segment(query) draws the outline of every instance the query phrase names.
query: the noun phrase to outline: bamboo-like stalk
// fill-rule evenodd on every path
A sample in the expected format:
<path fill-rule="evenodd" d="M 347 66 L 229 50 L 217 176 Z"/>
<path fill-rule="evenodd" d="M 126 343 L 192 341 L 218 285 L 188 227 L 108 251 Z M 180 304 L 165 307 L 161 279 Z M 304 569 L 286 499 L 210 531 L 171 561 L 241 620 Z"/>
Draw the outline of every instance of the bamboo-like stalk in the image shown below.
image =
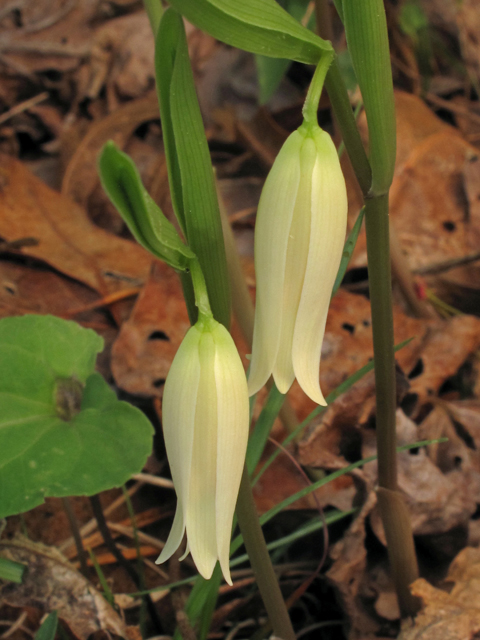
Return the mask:
<path fill-rule="evenodd" d="M 369 160 L 366 155 L 348 102 L 348 97 L 339 77 L 339 69 L 332 65 L 326 85 L 353 167 L 364 196 L 370 297 L 371 303 L 375 366 L 376 396 L 377 403 L 376 426 L 378 456 L 379 506 L 386 537 L 392 575 L 403 617 L 414 615 L 418 610 L 418 602 L 410 593 L 409 586 L 419 574 L 408 511 L 397 485 L 396 446 L 396 395 L 389 225 L 389 188 L 392 180 L 395 160 L 396 138 L 393 87 L 389 57 L 388 38 L 383 0 L 342 0 L 342 7 L 348 45 L 364 100 L 369 130 Z"/>

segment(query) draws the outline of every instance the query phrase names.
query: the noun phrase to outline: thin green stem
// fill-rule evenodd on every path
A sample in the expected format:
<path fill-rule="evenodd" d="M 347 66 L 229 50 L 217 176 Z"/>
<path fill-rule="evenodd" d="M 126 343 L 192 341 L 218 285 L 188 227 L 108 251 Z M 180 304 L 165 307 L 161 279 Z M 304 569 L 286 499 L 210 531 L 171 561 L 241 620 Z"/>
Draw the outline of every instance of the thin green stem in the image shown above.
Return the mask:
<path fill-rule="evenodd" d="M 359 184 L 363 194 L 365 196 L 369 193 L 372 182 L 372 174 L 370 164 L 358 130 L 356 121 L 351 106 L 348 94 L 339 68 L 337 59 L 334 58 L 325 80 L 325 86 L 342 135 L 343 140 Z"/>
<path fill-rule="evenodd" d="M 257 514 L 249 479 L 248 471 L 245 465 L 242 478 L 236 509 L 240 528 L 247 553 L 275 636 L 284 640 L 295 640 L 295 634 L 271 561 Z"/>
<path fill-rule="evenodd" d="M 319 103 L 325 80 L 328 70 L 332 62 L 334 55 L 333 51 L 327 51 L 322 56 L 316 68 L 311 82 L 309 88 L 302 112 L 305 124 L 310 127 L 313 126 L 318 126 L 318 121 L 317 116 Z"/>
<path fill-rule="evenodd" d="M 192 281 L 195 298 L 195 304 L 198 309 L 199 317 L 201 319 L 209 319 L 213 317 L 210 305 L 205 279 L 199 262 L 197 258 L 195 258 L 190 261 L 189 265 Z"/>

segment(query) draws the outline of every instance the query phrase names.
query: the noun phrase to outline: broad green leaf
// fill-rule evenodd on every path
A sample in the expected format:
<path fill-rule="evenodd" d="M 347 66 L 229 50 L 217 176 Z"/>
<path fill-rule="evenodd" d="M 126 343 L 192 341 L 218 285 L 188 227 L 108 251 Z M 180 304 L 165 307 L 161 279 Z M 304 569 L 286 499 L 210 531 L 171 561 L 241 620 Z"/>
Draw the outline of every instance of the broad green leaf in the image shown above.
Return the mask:
<path fill-rule="evenodd" d="M 56 611 L 52 611 L 43 622 L 35 635 L 34 640 L 54 640 L 56 634 L 58 622 L 58 616 Z"/>
<path fill-rule="evenodd" d="M 189 245 L 198 258 L 206 281 L 211 306 L 215 318 L 228 328 L 230 320 L 230 293 L 222 228 L 211 160 L 195 89 L 182 17 L 172 9 L 168 9 L 162 18 L 156 42 L 155 65 L 169 180 L 174 208 Z"/>
<path fill-rule="evenodd" d="M 50 316 L 26 316 L 0 320 L 0 488 L 0 517 L 23 512 L 41 504 L 46 496 L 90 495 L 122 484 L 134 473 L 140 471 L 151 450 L 153 428 L 142 412 L 125 402 L 120 402 L 100 374 L 94 372 L 96 354 L 102 349 L 103 341 L 97 334 L 74 323 Z"/>
<path fill-rule="evenodd" d="M 312 33 L 301 25 L 274 0 L 171 0 L 170 4 L 195 25 L 227 44 L 255 53 L 271 57 L 287 59 L 309 64 L 317 64 L 323 51 L 332 51 L 331 44 Z"/>
<path fill-rule="evenodd" d="M 194 254 L 181 240 L 176 230 L 150 196 L 142 184 L 140 176 L 133 162 L 128 155 L 120 151 L 113 142 L 109 141 L 104 145 L 99 161 L 99 172 L 103 187 L 112 202 L 117 209 L 135 238 L 144 248 L 177 270 L 187 270 L 189 260 L 193 258 Z"/>
<path fill-rule="evenodd" d="M 16 562 L 9 559 L 0 557 L 0 580 L 21 584 L 23 579 L 23 575 L 28 566 L 21 563 Z"/>

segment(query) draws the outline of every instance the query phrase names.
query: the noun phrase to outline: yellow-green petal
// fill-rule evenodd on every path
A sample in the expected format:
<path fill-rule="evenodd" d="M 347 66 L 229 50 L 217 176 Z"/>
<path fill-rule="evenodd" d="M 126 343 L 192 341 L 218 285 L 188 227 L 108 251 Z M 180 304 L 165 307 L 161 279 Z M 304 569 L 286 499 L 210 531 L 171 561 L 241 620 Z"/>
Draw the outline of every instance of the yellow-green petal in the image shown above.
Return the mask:
<path fill-rule="evenodd" d="M 186 531 L 191 554 L 199 573 L 207 580 L 211 577 L 217 560 L 216 519 L 215 499 L 216 495 L 217 433 L 217 393 L 215 375 L 215 362 L 216 348 L 212 333 L 206 329 L 202 334 L 199 344 L 199 355 L 201 372 L 197 395 L 189 491 L 185 509 Z"/>
<path fill-rule="evenodd" d="M 189 490 L 197 393 L 200 379 L 199 343 L 201 334 L 196 327 L 191 327 L 182 342 L 173 361 L 165 383 L 162 410 L 162 423 L 166 448 L 173 480 L 177 496 L 177 509 L 173 527 L 166 545 L 159 558 L 159 563 L 167 560 L 174 552 L 181 542 L 185 525 L 185 511 Z M 174 540 L 178 542 L 173 549 Z"/>
<path fill-rule="evenodd" d="M 293 364 L 296 378 L 304 392 L 313 400 L 319 404 L 326 405 L 319 383 L 319 374 L 321 350 L 332 289 L 341 259 L 345 238 L 347 215 L 347 200 L 345 183 L 334 144 L 327 133 L 320 130 L 315 137 L 317 149 L 317 160 L 313 171 L 311 201 L 311 230 L 306 271 L 295 327 L 293 342 Z"/>
<path fill-rule="evenodd" d="M 255 262 L 257 298 L 251 363 L 248 381 L 249 394 L 253 395 L 265 384 L 272 372 L 277 355 L 280 337 L 280 319 L 283 301 L 281 293 L 283 291 L 289 232 L 300 180 L 300 150 L 304 137 L 296 130 L 289 136 L 278 155 L 266 180 L 260 200 L 257 215 L 255 234 Z"/>
<path fill-rule="evenodd" d="M 229 553 L 233 518 L 246 452 L 249 428 L 249 407 L 247 383 L 244 369 L 234 342 L 229 333 L 222 325 L 218 325 L 214 338 L 216 347 L 215 368 L 215 379 L 217 391 L 217 408 L 218 418 L 217 441 L 216 525 L 217 552 L 224 577 L 228 584 L 232 584 L 229 566 Z"/>
<path fill-rule="evenodd" d="M 309 247 L 311 220 L 311 206 L 312 174 L 317 154 L 315 143 L 311 137 L 306 137 L 301 147 L 299 160 L 300 166 L 300 180 L 291 224 L 288 234 L 288 245 L 285 266 L 285 273 L 281 316 L 276 320 L 281 322 L 280 337 L 277 355 L 273 372 L 274 382 L 281 393 L 287 393 L 295 379 L 292 357 L 292 349 L 294 329 L 304 281 Z"/>

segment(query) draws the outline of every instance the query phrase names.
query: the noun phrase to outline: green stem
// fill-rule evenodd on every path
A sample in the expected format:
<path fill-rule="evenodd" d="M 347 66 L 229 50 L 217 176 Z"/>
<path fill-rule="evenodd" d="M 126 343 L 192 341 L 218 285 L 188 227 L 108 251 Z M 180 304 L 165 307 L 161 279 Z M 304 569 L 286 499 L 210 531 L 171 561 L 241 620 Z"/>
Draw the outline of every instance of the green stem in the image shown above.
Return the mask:
<path fill-rule="evenodd" d="M 195 299 L 195 304 L 198 309 L 199 319 L 208 319 L 213 317 L 210 305 L 205 279 L 198 260 L 196 257 L 190 261 L 189 265 Z"/>
<path fill-rule="evenodd" d="M 369 193 L 372 182 L 372 174 L 370 165 L 358 130 L 357 125 L 351 106 L 347 90 L 340 72 L 337 59 L 335 57 L 328 71 L 325 82 L 325 86 L 342 135 L 343 140 L 359 184 L 363 194 L 365 196 Z"/>
<path fill-rule="evenodd" d="M 308 126 L 318 126 L 318 121 L 317 116 L 319 103 L 323 87 L 328 70 L 332 62 L 334 55 L 333 51 L 327 51 L 322 56 L 316 68 L 311 82 L 309 88 L 302 112 L 305 124 Z"/>
<path fill-rule="evenodd" d="M 284 640 L 295 640 L 295 634 L 271 561 L 256 510 L 247 469 L 245 465 L 242 478 L 236 509 L 239 525 L 250 562 L 268 615 L 273 629 L 273 635 Z"/>
<path fill-rule="evenodd" d="M 377 418 L 378 468 L 379 486 L 392 490 L 397 490 L 396 443 L 396 427 L 395 416 L 396 408 L 394 344 L 393 335 L 393 321 L 390 260 L 389 246 L 388 194 L 365 200 L 365 219 L 367 239 L 368 273 L 372 319 L 377 407 Z"/>
<path fill-rule="evenodd" d="M 409 586 L 418 576 L 418 569 L 409 514 L 397 484 L 396 425 L 396 392 L 393 319 L 389 241 L 388 193 L 365 200 L 365 217 L 367 240 L 368 272 L 371 308 L 375 367 L 376 401 L 376 426 L 378 465 L 378 502 L 385 533 L 392 577 L 394 582 L 402 617 L 414 616 L 419 607 L 418 600 L 411 595 Z"/>

